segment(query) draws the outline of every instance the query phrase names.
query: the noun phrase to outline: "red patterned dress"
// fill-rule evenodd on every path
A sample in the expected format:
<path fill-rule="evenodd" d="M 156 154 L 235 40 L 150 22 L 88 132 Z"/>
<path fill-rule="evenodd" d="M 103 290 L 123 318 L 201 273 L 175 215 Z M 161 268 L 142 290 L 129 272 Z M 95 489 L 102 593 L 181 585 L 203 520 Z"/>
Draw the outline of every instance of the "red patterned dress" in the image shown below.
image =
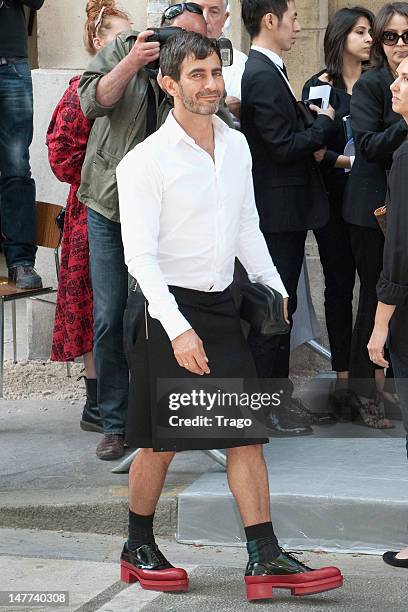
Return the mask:
<path fill-rule="evenodd" d="M 67 89 L 55 109 L 47 133 L 48 156 L 51 168 L 59 181 L 71 184 L 66 206 L 61 253 L 60 273 L 51 354 L 51 359 L 55 361 L 70 361 L 93 350 L 93 305 L 89 266 L 89 254 L 86 207 L 78 201 L 76 194 L 80 184 L 81 170 L 85 155 L 88 139 L 92 124 L 82 112 L 77 91 L 80 75 L 72 78 Z"/>

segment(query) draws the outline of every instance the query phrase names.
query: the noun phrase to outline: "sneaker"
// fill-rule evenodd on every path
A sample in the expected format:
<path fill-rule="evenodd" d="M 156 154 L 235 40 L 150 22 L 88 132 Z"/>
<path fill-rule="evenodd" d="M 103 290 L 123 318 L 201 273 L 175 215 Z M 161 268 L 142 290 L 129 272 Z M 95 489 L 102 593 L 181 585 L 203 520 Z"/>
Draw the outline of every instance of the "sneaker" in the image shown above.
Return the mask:
<path fill-rule="evenodd" d="M 279 556 L 264 562 L 248 562 L 245 575 L 246 590 L 248 600 L 267 599 L 272 598 L 274 588 L 281 588 L 290 589 L 292 595 L 301 596 L 324 592 L 343 586 L 343 577 L 339 569 L 335 567 L 325 567 L 315 570 L 302 563 L 290 553 L 282 550 Z"/>
<path fill-rule="evenodd" d="M 8 276 L 9 282 L 15 282 L 17 288 L 24 289 L 35 289 L 43 287 L 42 280 L 32 265 L 19 265 L 8 268 Z"/>
<path fill-rule="evenodd" d="M 114 460 L 123 457 L 124 453 L 124 435 L 118 434 L 104 434 L 103 438 L 96 448 L 96 454 L 99 459 L 104 460 Z"/>

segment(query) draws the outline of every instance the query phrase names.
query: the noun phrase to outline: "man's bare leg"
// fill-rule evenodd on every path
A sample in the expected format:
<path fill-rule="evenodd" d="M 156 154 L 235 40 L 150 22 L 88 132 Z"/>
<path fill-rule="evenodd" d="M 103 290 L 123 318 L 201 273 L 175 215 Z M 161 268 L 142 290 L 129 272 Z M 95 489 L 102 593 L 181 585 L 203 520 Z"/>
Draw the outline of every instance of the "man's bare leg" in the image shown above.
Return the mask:
<path fill-rule="evenodd" d="M 231 448 L 227 449 L 227 476 L 230 489 L 233 494 L 238 506 L 242 521 L 245 527 L 252 525 L 269 522 L 271 521 L 268 474 L 266 465 L 263 454 L 263 449 L 262 445 L 250 445 L 241 447 Z"/>
<path fill-rule="evenodd" d="M 161 591 L 183 591 L 188 589 L 188 575 L 184 569 L 173 567 L 160 551 L 154 539 L 153 526 L 153 517 L 164 483 L 168 468 L 174 456 L 175 452 L 155 452 L 151 449 L 140 449 L 132 464 L 129 476 L 129 529 L 128 540 L 123 549 L 121 557 L 121 579 L 127 583 L 138 581 L 143 588 Z"/>
<path fill-rule="evenodd" d="M 133 461 L 129 473 L 129 507 L 132 512 L 141 515 L 149 515 L 153 514 L 162 491 L 168 468 L 175 454 L 174 452 L 155 452 L 151 449 L 141 449 Z"/>

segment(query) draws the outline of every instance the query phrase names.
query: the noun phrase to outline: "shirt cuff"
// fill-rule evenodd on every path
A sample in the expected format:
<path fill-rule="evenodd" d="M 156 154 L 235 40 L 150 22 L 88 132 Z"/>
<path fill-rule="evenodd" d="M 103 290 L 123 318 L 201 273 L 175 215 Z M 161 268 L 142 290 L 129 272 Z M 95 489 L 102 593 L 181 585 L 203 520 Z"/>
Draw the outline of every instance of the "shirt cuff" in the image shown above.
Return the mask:
<path fill-rule="evenodd" d="M 165 315 L 160 317 L 160 322 L 165 330 L 170 340 L 173 341 L 177 337 L 186 331 L 193 328 L 190 324 L 181 313 L 179 308 L 173 309 Z"/>
<path fill-rule="evenodd" d="M 378 300 L 385 304 L 399 306 L 403 306 L 407 303 L 408 295 L 408 285 L 401 285 L 388 280 L 381 274 L 380 278 L 377 284 L 377 296 Z"/>
<path fill-rule="evenodd" d="M 334 168 L 336 162 L 339 156 L 339 154 L 331 150 L 328 150 L 325 155 L 324 160 L 325 164 L 330 167 Z"/>
<path fill-rule="evenodd" d="M 263 282 L 268 286 L 277 291 L 281 294 L 283 298 L 287 298 L 289 297 L 285 287 L 283 283 L 280 278 L 272 278 L 268 279 L 265 279 Z"/>

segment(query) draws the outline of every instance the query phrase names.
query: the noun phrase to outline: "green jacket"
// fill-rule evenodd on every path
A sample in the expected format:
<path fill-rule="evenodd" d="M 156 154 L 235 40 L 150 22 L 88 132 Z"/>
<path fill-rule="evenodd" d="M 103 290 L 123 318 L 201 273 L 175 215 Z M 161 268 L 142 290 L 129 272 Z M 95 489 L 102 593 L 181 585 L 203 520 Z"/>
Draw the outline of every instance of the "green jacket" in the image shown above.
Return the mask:
<path fill-rule="evenodd" d="M 125 155 L 145 138 L 146 128 L 147 92 L 149 79 L 156 96 L 156 105 L 158 102 L 159 88 L 155 79 L 149 77 L 146 71 L 142 69 L 130 81 L 121 99 L 111 107 L 100 106 L 96 100 L 96 90 L 99 80 L 116 66 L 128 54 L 135 43 L 138 33 L 134 31 L 129 31 L 119 35 L 115 40 L 100 51 L 90 63 L 83 74 L 78 87 L 78 91 L 82 110 L 89 119 L 95 119 L 89 138 L 81 176 L 81 184 L 77 194 L 79 200 L 89 207 L 112 221 L 119 222 L 119 209 L 116 179 L 116 167 Z M 166 96 L 157 109 L 157 128 L 164 122 L 171 108 L 171 104 Z M 224 102 L 217 113 L 229 126 L 233 127 L 232 118 Z"/>

